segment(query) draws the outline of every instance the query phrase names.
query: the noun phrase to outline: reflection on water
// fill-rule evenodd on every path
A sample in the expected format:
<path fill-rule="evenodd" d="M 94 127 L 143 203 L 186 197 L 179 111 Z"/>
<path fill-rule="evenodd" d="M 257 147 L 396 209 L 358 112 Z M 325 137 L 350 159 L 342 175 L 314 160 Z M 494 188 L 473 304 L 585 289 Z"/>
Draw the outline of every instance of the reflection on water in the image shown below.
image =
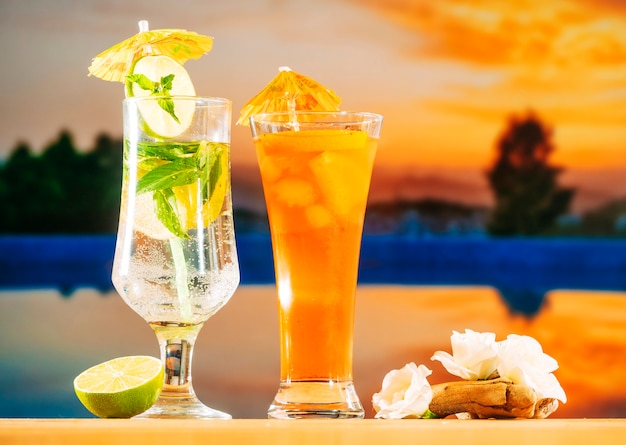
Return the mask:
<path fill-rule="evenodd" d="M 541 342 L 546 352 L 558 360 L 560 367 L 556 374 L 568 395 L 568 403 L 560 407 L 553 417 L 626 417 L 626 386 L 622 383 L 626 365 L 626 293 L 552 292 L 541 312 L 533 318 L 510 315 L 497 292 L 487 287 L 462 288 L 399 286 L 361 286 L 358 291 L 355 333 L 355 386 L 371 418 L 371 395 L 378 390 L 386 371 L 398 368 L 411 361 L 425 364 L 434 371 L 430 383 L 454 380 L 438 363 L 429 360 L 434 350 L 450 350 L 449 338 L 452 330 L 495 331 L 499 340 L 511 333 L 532 335 Z M 73 394 L 72 379 L 89 366 L 114 357 L 137 354 L 158 355 L 158 345 L 150 327 L 113 292 L 102 294 L 96 291 L 81 289 L 68 299 L 54 291 L 0 292 L 0 337 L 2 341 L 0 364 L 6 378 L 0 396 L 0 417 L 91 417 Z M 207 323 L 200 334 L 194 356 L 194 386 L 201 400 L 238 418 L 263 418 L 276 390 L 279 378 L 277 317 L 274 286 L 242 286 L 227 305 Z"/>

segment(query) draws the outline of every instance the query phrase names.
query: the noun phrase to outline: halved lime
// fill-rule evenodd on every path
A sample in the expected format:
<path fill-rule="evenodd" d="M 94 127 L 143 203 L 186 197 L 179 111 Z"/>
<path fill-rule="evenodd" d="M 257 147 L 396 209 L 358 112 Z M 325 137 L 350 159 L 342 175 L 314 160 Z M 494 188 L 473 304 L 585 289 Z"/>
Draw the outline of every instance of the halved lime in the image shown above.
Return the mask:
<path fill-rule="evenodd" d="M 162 363 L 159 359 L 148 356 L 129 356 L 113 359 L 92 367 L 78 375 L 74 381 L 74 389 L 77 396 L 82 403 L 89 411 L 97 416 L 107 418 L 129 418 L 144 412 L 154 404 L 162 389 L 164 371 Z"/>
<path fill-rule="evenodd" d="M 183 133 L 189 126 L 192 121 L 195 108 L 195 101 L 178 99 L 165 97 L 162 99 L 172 101 L 175 117 L 164 109 L 157 101 L 142 102 L 138 104 L 142 117 L 152 133 L 163 138 L 171 138 Z M 189 75 L 183 66 L 170 57 L 162 55 L 150 55 L 138 59 L 131 69 L 129 74 L 143 75 L 151 81 L 155 83 L 170 75 L 174 76 L 171 84 L 171 88 L 168 92 L 169 96 L 195 96 L 195 90 Z M 127 97 L 143 97 L 154 96 L 153 91 L 143 88 L 136 82 L 127 81 L 125 90 Z"/>

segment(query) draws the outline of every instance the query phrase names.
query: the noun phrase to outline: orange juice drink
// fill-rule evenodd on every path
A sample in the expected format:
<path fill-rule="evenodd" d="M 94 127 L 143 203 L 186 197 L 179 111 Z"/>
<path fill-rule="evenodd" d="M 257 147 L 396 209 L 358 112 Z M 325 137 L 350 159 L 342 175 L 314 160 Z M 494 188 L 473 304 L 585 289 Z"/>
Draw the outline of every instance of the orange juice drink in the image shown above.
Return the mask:
<path fill-rule="evenodd" d="M 352 361 L 354 310 L 361 236 L 372 169 L 378 142 L 378 132 L 373 133 L 361 121 L 375 118 L 368 114 L 329 113 L 303 113 L 280 116 L 287 121 L 271 128 L 285 131 L 258 131 L 254 139 L 264 190 L 271 231 L 279 304 L 281 375 L 281 388 L 273 405 L 279 413 L 275 417 L 303 417 L 312 410 L 318 418 L 326 410 L 334 417 L 362 417 L 362 409 L 352 385 Z M 354 392 L 347 403 L 337 392 Z M 299 123 L 288 122 L 297 115 Z M 268 115 L 260 115 L 257 119 L 269 119 Z M 329 121 L 340 120 L 341 126 Z M 314 393 L 320 400 L 311 399 Z"/>

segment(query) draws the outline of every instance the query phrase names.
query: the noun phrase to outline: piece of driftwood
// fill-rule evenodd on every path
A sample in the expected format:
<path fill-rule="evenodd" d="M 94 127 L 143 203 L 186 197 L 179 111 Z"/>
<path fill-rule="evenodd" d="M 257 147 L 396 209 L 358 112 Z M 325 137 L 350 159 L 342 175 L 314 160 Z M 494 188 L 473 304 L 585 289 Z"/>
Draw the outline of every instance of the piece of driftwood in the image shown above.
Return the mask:
<path fill-rule="evenodd" d="M 471 381 L 458 381 L 432 385 L 433 396 L 429 409 L 439 417 L 445 417 L 453 415 L 463 418 L 546 418 L 558 408 L 558 399 L 538 399 L 534 390 L 528 386 L 515 384 L 505 379 L 497 378 L 498 379 Z"/>

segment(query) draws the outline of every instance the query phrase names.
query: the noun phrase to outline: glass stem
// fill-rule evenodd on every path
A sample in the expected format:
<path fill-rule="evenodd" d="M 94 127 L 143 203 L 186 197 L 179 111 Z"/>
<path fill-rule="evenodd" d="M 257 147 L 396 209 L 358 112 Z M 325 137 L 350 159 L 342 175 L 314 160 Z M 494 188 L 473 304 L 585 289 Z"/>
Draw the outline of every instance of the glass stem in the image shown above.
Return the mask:
<path fill-rule="evenodd" d="M 191 370 L 193 351 L 193 347 L 202 324 L 196 325 L 184 325 L 165 323 L 151 323 L 152 328 L 156 334 L 159 342 L 160 348 L 161 359 L 164 365 L 164 379 L 163 390 L 159 399 L 187 399 L 191 398 L 195 399 L 195 394 L 192 385 Z"/>

